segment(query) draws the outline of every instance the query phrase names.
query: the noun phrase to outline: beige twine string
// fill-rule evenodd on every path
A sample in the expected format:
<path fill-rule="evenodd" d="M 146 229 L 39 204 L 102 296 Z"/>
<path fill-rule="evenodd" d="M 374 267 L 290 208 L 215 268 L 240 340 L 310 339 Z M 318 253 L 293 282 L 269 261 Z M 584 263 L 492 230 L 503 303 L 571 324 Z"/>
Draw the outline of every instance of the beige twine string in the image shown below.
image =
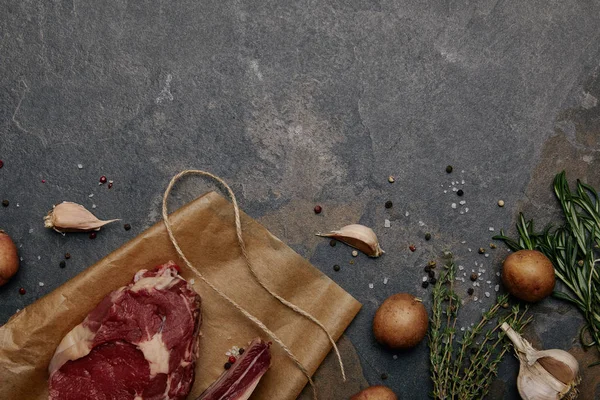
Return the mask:
<path fill-rule="evenodd" d="M 167 211 L 167 203 L 168 197 L 173 187 L 177 181 L 186 175 L 199 175 L 211 178 L 219 183 L 225 188 L 233 203 L 237 237 L 246 265 L 257 282 L 270 294 L 283 304 L 289 308 L 310 320 L 320 327 L 326 334 L 333 347 L 338 359 L 342 375 L 344 381 L 346 381 L 344 366 L 338 349 L 334 340 L 322 323 L 310 314 L 286 300 L 269 289 L 259 277 L 251 264 L 245 245 L 242 234 L 242 230 L 239 209 L 236 198 L 231 188 L 220 178 L 208 172 L 200 170 L 184 170 L 172 178 L 163 196 L 162 209 L 162 216 L 171 241 L 178 254 L 190 269 L 196 275 L 205 283 L 218 294 L 227 301 L 268 335 L 279 345 L 307 378 L 312 388 L 314 398 L 317 398 L 316 389 L 314 383 L 305 367 L 300 362 L 286 345 L 257 318 L 252 315 L 224 293 L 222 292 L 206 279 L 192 264 L 184 254 L 173 234 Z"/>

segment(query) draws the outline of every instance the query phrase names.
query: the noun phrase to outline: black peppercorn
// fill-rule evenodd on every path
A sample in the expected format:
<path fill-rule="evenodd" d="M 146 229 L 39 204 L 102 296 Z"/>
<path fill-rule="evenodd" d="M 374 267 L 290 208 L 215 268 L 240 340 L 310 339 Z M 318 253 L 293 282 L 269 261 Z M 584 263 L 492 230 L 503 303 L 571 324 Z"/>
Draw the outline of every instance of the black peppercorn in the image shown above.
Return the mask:
<path fill-rule="evenodd" d="M 227 370 L 229 370 L 231 367 L 231 363 L 227 362 L 224 365 L 224 369 Z"/>
<path fill-rule="evenodd" d="M 340 271 L 340 266 L 336 264 L 336 265 L 333 266 L 334 271 Z"/>
<path fill-rule="evenodd" d="M 95 239 L 97 236 L 96 232 L 92 232 L 89 234 L 89 238 L 91 239 Z"/>
<path fill-rule="evenodd" d="M 423 288 L 427 288 L 429 284 L 429 282 L 425 281 L 423 283 L 422 281 L 422 286 Z"/>
<path fill-rule="evenodd" d="M 434 277 L 431 277 L 429 280 L 429 281 L 431 284 L 435 284 L 437 281 L 438 280 Z"/>
<path fill-rule="evenodd" d="M 65 253 L 64 258 L 66 259 L 70 259 L 71 257 L 70 253 L 66 252 L 68 253 Z"/>
<path fill-rule="evenodd" d="M 244 350 L 245 352 L 244 348 L 240 348 L 238 351 L 239 355 L 240 355 L 244 354 Z"/>
<path fill-rule="evenodd" d="M 453 167 L 450 165 L 449 164 L 446 168 L 446 172 L 449 173 L 451 173 L 453 171 Z"/>
<path fill-rule="evenodd" d="M 4 200 L 3 199 L 2 204 L 4 207 L 8 207 L 9 206 L 9 202 L 8 200 Z"/>
<path fill-rule="evenodd" d="M 392 208 L 393 204 L 392 201 L 388 201 L 390 200 L 386 201 L 385 206 L 385 208 L 390 209 L 388 208 Z"/>
<path fill-rule="evenodd" d="M 131 225 L 129 224 L 124 224 L 124 228 L 127 232 L 128 231 L 131 229 Z"/>
<path fill-rule="evenodd" d="M 461 189 L 460 188 L 457 192 L 458 197 L 459 196 L 463 196 L 464 195 L 464 191 Z"/>
<path fill-rule="evenodd" d="M 60 268 L 64 268 L 66 267 L 66 263 L 64 260 L 62 262 L 61 260 L 59 264 Z"/>
<path fill-rule="evenodd" d="M 316 214 L 320 214 L 322 211 L 322 207 L 320 205 L 316 205 L 314 208 L 314 213 Z"/>
<path fill-rule="evenodd" d="M 382 380 L 386 380 L 388 377 L 389 376 L 385 373 L 383 373 L 382 372 L 381 377 Z"/>
<path fill-rule="evenodd" d="M 474 290 L 473 288 L 469 288 L 467 291 L 468 295 L 473 295 L 474 291 Z"/>
<path fill-rule="evenodd" d="M 478 277 L 478 274 L 473 272 L 470 276 L 470 280 L 472 281 L 476 281 Z"/>
<path fill-rule="evenodd" d="M 431 235 L 430 233 L 426 233 L 425 236 L 425 240 L 429 241 L 431 239 Z"/>
<path fill-rule="evenodd" d="M 435 276 L 435 271 L 434 271 L 430 269 L 428 272 L 428 274 L 430 278 L 434 278 Z"/>
<path fill-rule="evenodd" d="M 428 265 L 427 264 L 424 268 L 424 271 L 428 273 L 431 271 L 431 267 Z"/>
<path fill-rule="evenodd" d="M 331 247 L 335 247 L 336 245 L 336 241 L 337 240 L 331 239 L 329 243 Z"/>

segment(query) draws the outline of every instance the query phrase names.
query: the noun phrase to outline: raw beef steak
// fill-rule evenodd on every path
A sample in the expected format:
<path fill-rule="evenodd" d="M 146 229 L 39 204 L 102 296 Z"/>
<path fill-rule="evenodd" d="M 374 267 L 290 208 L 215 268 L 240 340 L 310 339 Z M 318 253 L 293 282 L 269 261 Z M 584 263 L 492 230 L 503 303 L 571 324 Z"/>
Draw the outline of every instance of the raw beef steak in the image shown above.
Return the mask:
<path fill-rule="evenodd" d="M 49 367 L 49 400 L 184 400 L 190 391 L 194 378 L 195 361 L 197 357 L 198 335 L 201 322 L 200 298 L 186 281 L 178 275 L 179 267 L 170 261 L 150 271 L 142 270 L 136 273 L 131 283 L 114 291 L 105 297 L 87 317 L 64 337 L 56 350 Z"/>

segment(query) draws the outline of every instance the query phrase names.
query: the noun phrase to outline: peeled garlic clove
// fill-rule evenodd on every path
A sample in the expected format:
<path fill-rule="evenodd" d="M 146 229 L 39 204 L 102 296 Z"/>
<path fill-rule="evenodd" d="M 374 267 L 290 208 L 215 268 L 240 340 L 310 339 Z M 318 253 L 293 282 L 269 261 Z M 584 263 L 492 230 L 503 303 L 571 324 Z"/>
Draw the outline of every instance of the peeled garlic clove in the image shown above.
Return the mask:
<path fill-rule="evenodd" d="M 71 202 L 63 202 L 53 207 L 44 218 L 44 224 L 46 228 L 50 228 L 60 232 L 75 232 L 98 231 L 103 226 L 109 223 L 120 220 L 119 219 L 105 220 L 107 221 L 100 220 L 84 207 L 79 204 Z"/>
<path fill-rule="evenodd" d="M 568 352 L 558 349 L 539 351 L 532 347 L 530 343 L 524 339 L 506 323 L 502 323 L 501 328 L 507 335 L 513 344 L 517 355 L 520 361 L 520 369 L 517 381 L 518 390 L 523 400 L 568 399 L 575 399 L 578 394 L 576 386 L 580 383 L 579 365 L 576 359 Z"/>
<path fill-rule="evenodd" d="M 358 224 L 351 224 L 353 225 L 348 225 L 338 230 L 325 234 L 318 233 L 317 236 L 333 238 L 359 250 L 371 257 L 380 257 L 384 252 L 379 245 L 376 235 L 371 228 Z"/>

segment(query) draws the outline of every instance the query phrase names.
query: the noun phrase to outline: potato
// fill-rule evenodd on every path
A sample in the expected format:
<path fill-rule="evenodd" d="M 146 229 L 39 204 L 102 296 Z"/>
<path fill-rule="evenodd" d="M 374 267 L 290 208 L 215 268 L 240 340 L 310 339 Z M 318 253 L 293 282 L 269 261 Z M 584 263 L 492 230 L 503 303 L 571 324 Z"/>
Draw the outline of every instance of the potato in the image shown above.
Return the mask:
<path fill-rule="evenodd" d="M 14 243 L 8 234 L 1 230 L 0 231 L 0 286 L 5 285 L 14 274 L 18 271 L 19 265 L 19 259 L 17 253 L 17 249 Z"/>
<path fill-rule="evenodd" d="M 377 341 L 386 346 L 393 349 L 406 349 L 414 347 L 425 337 L 428 327 L 428 314 L 424 306 L 421 301 L 410 294 L 406 293 L 398 293 L 386 299 L 376 312 L 373 322 L 373 332 Z"/>
<path fill-rule="evenodd" d="M 541 300 L 551 294 L 555 285 L 555 273 L 554 268 L 551 262 L 545 255 L 538 251 L 534 250 L 521 250 L 509 255 L 505 260 L 503 264 L 502 275 L 502 281 L 507 290 L 514 296 L 522 300 L 529 302 L 536 302 Z"/>
<path fill-rule="evenodd" d="M 379 385 L 369 387 L 361 391 L 350 398 L 350 400 L 396 400 L 398 399 L 392 390 L 384 386 Z"/>

